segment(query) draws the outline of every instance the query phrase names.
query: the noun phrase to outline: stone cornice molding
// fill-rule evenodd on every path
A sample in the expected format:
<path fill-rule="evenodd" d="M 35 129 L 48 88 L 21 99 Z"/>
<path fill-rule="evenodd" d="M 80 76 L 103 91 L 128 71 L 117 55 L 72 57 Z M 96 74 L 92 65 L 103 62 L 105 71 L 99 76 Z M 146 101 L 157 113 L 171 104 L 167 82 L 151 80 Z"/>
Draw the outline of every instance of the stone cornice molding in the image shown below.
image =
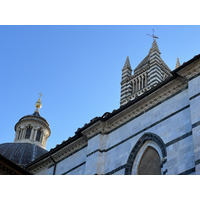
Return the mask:
<path fill-rule="evenodd" d="M 195 62 L 193 62 L 186 67 L 187 68 L 180 69 L 181 67 L 181 65 L 178 69 L 177 67 L 177 71 L 176 73 L 181 76 L 189 80 L 190 79 L 193 77 L 194 77 L 200 73 L 200 59 L 196 60 Z"/>
<path fill-rule="evenodd" d="M 183 83 L 183 81 L 179 79 L 175 79 L 147 96 L 134 104 L 116 115 L 111 118 L 107 121 L 107 125 L 105 128 L 106 132 L 110 132 L 117 128 L 118 127 L 126 123 L 134 118 L 139 115 L 146 112 L 148 110 L 159 103 L 172 96 L 187 86 L 187 83 Z"/>
<path fill-rule="evenodd" d="M 57 162 L 58 162 L 64 158 L 68 156 L 78 150 L 82 148 L 87 145 L 87 139 L 84 137 L 82 137 L 64 147 L 58 151 L 53 154 L 52 155 L 53 159 Z"/>
<path fill-rule="evenodd" d="M 133 119 L 139 115 L 145 112 L 159 103 L 172 96 L 183 89 L 187 87 L 187 82 L 185 82 L 181 79 L 178 78 L 171 81 L 167 84 L 155 91 L 150 94 L 144 98 L 122 111 L 105 121 L 99 121 L 91 126 L 91 127 L 86 128 L 84 131 L 80 132 L 87 137 L 88 138 L 89 138 L 95 135 L 100 132 L 104 134 L 111 132 L 117 128 Z"/>
<path fill-rule="evenodd" d="M 83 135 L 89 139 L 90 138 L 96 134 L 100 132 L 103 134 L 104 134 L 104 130 L 105 124 L 103 121 L 97 121 L 96 123 L 86 129 L 81 132 L 82 134 Z"/>
<path fill-rule="evenodd" d="M 68 145 L 64 146 L 63 148 L 59 150 L 54 153 L 49 152 L 45 155 L 44 159 L 42 159 L 35 163 L 29 167 L 26 168 L 32 172 L 32 173 L 36 173 L 41 170 L 45 168 L 49 168 L 50 166 L 54 164 L 54 163 L 50 157 L 51 156 L 54 160 L 56 163 L 60 161 L 82 148 L 87 145 L 87 139 L 84 137 L 82 137 L 73 142 Z"/>
<path fill-rule="evenodd" d="M 18 125 L 27 121 L 32 121 L 31 124 L 35 123 L 34 122 L 46 127 L 49 131 L 51 135 L 51 131 L 49 127 L 44 121 L 37 118 L 36 120 L 34 117 L 27 117 L 22 120 L 18 121 L 16 125 L 15 126 L 15 132 Z"/>

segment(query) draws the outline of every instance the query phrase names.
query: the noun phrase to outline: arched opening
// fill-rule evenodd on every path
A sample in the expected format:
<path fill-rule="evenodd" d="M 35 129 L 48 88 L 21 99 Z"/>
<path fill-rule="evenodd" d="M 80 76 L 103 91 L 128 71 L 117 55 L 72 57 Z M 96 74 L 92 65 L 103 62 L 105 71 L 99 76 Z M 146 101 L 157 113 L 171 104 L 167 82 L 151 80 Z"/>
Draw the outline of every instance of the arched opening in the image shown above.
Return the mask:
<path fill-rule="evenodd" d="M 164 174 L 163 169 L 163 164 L 166 162 L 167 154 L 166 150 L 165 145 L 162 140 L 158 135 L 151 133 L 145 133 L 137 142 L 134 146 L 128 158 L 125 169 L 125 175 L 138 174 Z M 143 169 L 146 168 L 145 170 Z M 149 169 L 152 168 L 154 169 Z M 148 171 L 151 170 L 153 171 Z"/>
<path fill-rule="evenodd" d="M 136 82 L 136 93 L 139 89 L 139 79 L 137 77 Z"/>
<path fill-rule="evenodd" d="M 143 76 L 143 81 L 142 79 L 143 83 L 143 89 L 146 85 L 145 84 L 146 80 L 145 82 L 145 76 Z"/>
<path fill-rule="evenodd" d="M 31 133 L 32 127 L 29 126 L 26 131 L 25 139 L 29 139 L 31 135 Z"/>
<path fill-rule="evenodd" d="M 37 130 L 36 141 L 40 142 L 38 141 L 40 141 L 42 132 L 41 129 L 39 129 Z"/>
<path fill-rule="evenodd" d="M 158 153 L 153 147 L 149 146 L 148 146 L 143 154 L 139 164 L 138 167 L 138 175 L 161 175 L 161 164 L 160 166 L 161 161 L 160 157 Z"/>

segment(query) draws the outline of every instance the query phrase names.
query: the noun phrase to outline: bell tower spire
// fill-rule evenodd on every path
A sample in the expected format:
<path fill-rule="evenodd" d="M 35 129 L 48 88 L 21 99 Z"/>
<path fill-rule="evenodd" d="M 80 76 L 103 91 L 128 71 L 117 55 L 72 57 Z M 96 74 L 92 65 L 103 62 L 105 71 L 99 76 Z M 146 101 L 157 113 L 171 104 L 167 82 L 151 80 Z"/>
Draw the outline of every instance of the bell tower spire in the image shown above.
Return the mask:
<path fill-rule="evenodd" d="M 134 70 L 134 74 L 132 76 L 132 70 L 130 66 L 129 58 L 127 57 L 125 64 L 122 70 L 121 92 L 120 103 L 120 105 L 123 105 L 141 95 L 164 80 L 168 77 L 171 76 L 171 71 L 169 68 L 162 59 L 160 55 L 161 55 L 161 53 L 158 47 L 157 42 L 158 37 L 154 35 L 154 31 L 150 36 L 153 38 L 153 42 L 148 54 L 139 64 Z"/>

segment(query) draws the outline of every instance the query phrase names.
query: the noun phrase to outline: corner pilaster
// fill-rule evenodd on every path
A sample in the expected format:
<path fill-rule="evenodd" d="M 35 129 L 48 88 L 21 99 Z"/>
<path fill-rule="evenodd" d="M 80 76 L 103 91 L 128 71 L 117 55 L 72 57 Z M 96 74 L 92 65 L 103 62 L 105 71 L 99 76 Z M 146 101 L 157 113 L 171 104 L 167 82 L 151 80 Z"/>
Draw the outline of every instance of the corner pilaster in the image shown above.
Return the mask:
<path fill-rule="evenodd" d="M 195 167 L 195 169 L 196 175 L 200 175 L 200 113 L 200 88 L 195 86 L 200 85 L 200 76 L 199 76 L 195 78 L 194 78 L 188 82 L 189 95 L 190 109 L 191 115 L 192 133 L 192 134 L 194 146 Z"/>

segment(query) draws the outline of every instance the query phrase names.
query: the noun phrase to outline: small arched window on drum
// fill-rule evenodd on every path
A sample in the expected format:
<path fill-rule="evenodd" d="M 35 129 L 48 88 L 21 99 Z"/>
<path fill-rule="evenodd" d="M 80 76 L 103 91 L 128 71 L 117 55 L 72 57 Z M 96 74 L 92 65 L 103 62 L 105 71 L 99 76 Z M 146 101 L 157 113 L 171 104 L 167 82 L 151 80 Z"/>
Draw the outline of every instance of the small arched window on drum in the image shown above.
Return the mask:
<path fill-rule="evenodd" d="M 38 143 L 41 139 L 42 132 L 41 129 L 39 129 L 37 130 L 36 141 L 38 141 Z"/>
<path fill-rule="evenodd" d="M 29 139 L 31 135 L 31 133 L 32 127 L 29 126 L 26 130 L 26 132 L 25 139 Z"/>

